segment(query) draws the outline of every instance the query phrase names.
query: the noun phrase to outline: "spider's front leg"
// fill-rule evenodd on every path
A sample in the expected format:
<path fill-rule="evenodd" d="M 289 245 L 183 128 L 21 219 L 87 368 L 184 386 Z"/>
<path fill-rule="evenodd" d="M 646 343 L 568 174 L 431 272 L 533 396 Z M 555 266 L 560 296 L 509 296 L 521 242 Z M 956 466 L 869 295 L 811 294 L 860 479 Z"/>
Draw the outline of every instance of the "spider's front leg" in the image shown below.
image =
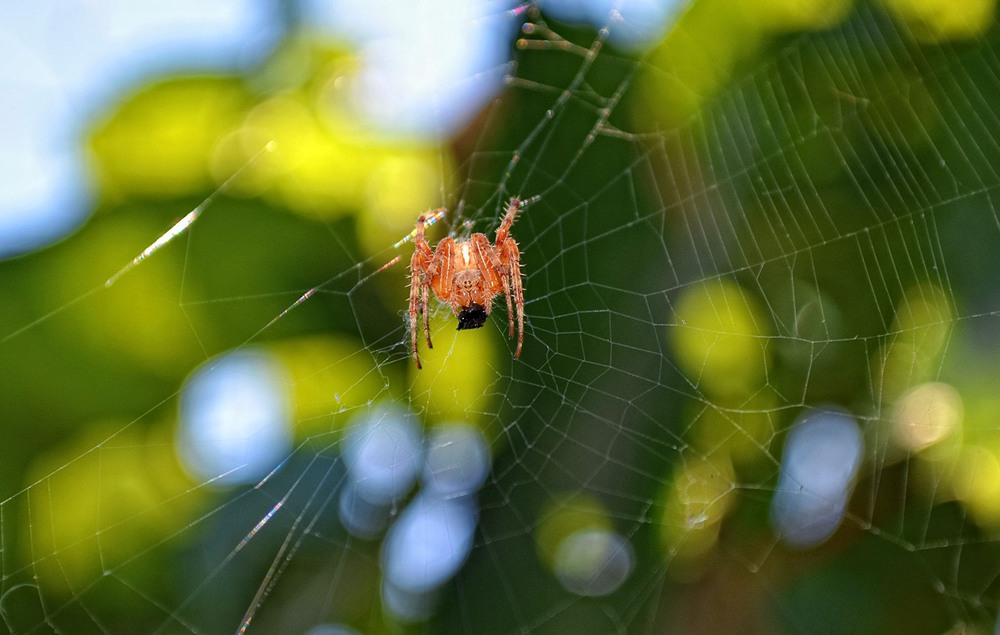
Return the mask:
<path fill-rule="evenodd" d="M 417 343 L 417 319 L 418 313 L 422 312 L 424 330 L 428 347 L 432 348 L 429 326 L 428 305 L 428 298 L 432 275 L 430 268 L 434 255 L 424 236 L 426 216 L 421 214 L 417 219 L 416 232 L 414 240 L 415 247 L 410 266 L 411 272 L 409 312 L 411 336 L 411 350 L 418 369 L 422 368 L 419 358 Z"/>
<path fill-rule="evenodd" d="M 509 202 L 502 220 L 495 237 L 495 245 L 498 249 L 507 239 L 511 228 L 515 220 L 521 204 L 521 200 L 517 197 L 512 197 Z"/>
<path fill-rule="evenodd" d="M 424 256 L 419 249 L 412 256 L 410 265 L 411 273 L 409 307 L 409 314 L 411 337 L 411 351 L 417 367 L 421 368 L 418 352 L 417 335 L 418 313 L 423 310 L 426 324 L 427 285 L 424 281 L 426 265 Z"/>

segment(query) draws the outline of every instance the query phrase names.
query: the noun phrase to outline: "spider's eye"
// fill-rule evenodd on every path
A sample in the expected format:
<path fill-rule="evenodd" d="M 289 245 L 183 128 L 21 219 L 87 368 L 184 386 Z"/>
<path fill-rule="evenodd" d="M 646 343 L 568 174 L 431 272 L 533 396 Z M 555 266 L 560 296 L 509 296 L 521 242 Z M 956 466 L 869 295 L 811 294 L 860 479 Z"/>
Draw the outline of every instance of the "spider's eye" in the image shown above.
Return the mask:
<path fill-rule="evenodd" d="M 488 316 L 484 306 L 474 303 L 462 309 L 458 317 L 458 323 L 457 330 L 462 330 L 479 328 L 483 326 Z"/>

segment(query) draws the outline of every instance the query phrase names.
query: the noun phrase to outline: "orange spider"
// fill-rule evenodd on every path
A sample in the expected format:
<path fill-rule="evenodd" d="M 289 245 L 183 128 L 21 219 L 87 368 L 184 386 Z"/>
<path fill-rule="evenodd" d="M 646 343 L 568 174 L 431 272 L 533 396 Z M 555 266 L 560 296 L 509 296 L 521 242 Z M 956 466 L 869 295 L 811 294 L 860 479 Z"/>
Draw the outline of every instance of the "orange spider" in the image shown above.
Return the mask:
<path fill-rule="evenodd" d="M 472 329 L 482 327 L 490 313 L 494 297 L 503 292 L 506 297 L 509 322 L 509 337 L 514 338 L 514 312 L 512 308 L 512 294 L 516 305 L 518 332 L 518 342 L 514 357 L 518 359 L 523 343 L 524 302 L 519 247 L 509 232 L 522 201 L 515 196 L 509 202 L 492 246 L 484 234 L 475 232 L 467 239 L 457 241 L 450 237 L 442 239 L 433 252 L 424 237 L 424 228 L 428 215 L 419 215 L 416 226 L 415 247 L 410 266 L 411 272 L 409 311 L 412 352 L 417 368 L 421 368 L 417 345 L 417 321 L 419 313 L 423 312 L 423 325 L 428 348 L 432 348 L 428 310 L 429 289 L 433 289 L 435 295 L 442 302 L 449 303 L 458 319 L 457 330 Z"/>

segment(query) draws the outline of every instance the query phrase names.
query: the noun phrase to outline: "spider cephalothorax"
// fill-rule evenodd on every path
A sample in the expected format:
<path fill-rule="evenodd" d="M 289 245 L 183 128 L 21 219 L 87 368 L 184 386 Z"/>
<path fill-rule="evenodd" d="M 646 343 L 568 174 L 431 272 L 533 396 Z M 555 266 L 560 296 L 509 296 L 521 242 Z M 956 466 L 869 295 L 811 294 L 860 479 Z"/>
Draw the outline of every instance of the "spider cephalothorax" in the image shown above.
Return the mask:
<path fill-rule="evenodd" d="M 418 314 L 423 313 L 423 327 L 428 347 L 432 349 L 428 311 L 429 289 L 433 290 L 438 300 L 450 304 L 458 320 L 458 330 L 472 329 L 482 327 L 490 313 L 494 297 L 503 292 L 506 297 L 509 323 L 509 338 L 514 336 L 515 305 L 518 330 L 518 343 L 513 357 L 518 359 L 523 343 L 523 289 L 518 245 L 509 233 L 522 201 L 515 197 L 510 200 L 492 245 L 483 233 L 475 233 L 466 239 L 458 240 L 448 237 L 441 240 L 433 251 L 424 238 L 424 230 L 428 215 L 419 216 L 416 223 L 415 250 L 410 263 L 411 274 L 409 311 L 412 353 L 418 368 L 421 367 L 417 346 L 417 326 Z"/>

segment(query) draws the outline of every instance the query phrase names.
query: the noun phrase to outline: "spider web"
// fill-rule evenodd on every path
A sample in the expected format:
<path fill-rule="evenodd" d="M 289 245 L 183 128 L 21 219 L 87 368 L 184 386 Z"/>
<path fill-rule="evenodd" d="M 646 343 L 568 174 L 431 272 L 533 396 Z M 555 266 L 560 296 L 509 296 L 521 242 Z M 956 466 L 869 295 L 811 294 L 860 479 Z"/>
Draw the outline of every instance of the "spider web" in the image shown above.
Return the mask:
<path fill-rule="evenodd" d="M 362 247 L 360 219 L 291 216 L 254 175 L 272 160 L 265 150 L 204 206 L 176 242 L 102 284 L 181 214 L 177 203 L 147 203 L 149 220 L 137 222 L 135 205 L 113 210 L 48 256 L 6 263 L 7 274 L 37 278 L 39 294 L 5 309 L 0 338 L 9 386 L 18 372 L 38 378 L 39 394 L 18 394 L 18 417 L 61 422 L 36 442 L 37 456 L 9 458 L 24 476 L 0 505 L 1 613 L 10 632 L 336 632 L 337 624 L 372 633 L 412 628 L 440 632 L 880 631 L 937 632 L 964 627 L 992 632 L 1000 590 L 1000 464 L 994 392 L 997 321 L 997 99 L 1000 77 L 994 32 L 957 43 L 919 44 L 884 11 L 863 5 L 833 29 L 768 43 L 719 90 L 685 95 L 684 76 L 660 52 L 624 53 L 608 41 L 616 23 L 594 33 L 530 17 L 502 96 L 451 145 L 432 152 L 441 171 L 437 204 L 448 207 L 434 238 L 494 232 L 509 197 L 530 199 L 511 230 L 522 251 L 526 322 L 523 354 L 515 362 L 502 303 L 483 329 L 457 334 L 448 307 L 432 308 L 433 350 L 420 343 L 424 370 L 416 372 L 408 350 L 405 229 Z M 285 361 L 286 375 L 255 367 L 241 371 L 286 388 L 293 420 L 292 439 L 246 438 L 248 447 L 280 449 L 269 470 L 246 485 L 231 484 L 225 468 L 187 478 L 173 457 L 189 372 L 262 353 Z M 429 480 L 405 485 L 350 522 L 343 509 L 367 510 L 352 465 L 380 430 L 366 424 L 403 421 L 387 445 L 398 453 L 416 429 L 416 446 L 451 447 L 432 435 L 459 420 L 483 436 L 491 463 L 481 488 L 428 501 Z M 472 506 L 468 559 L 426 594 L 386 588 L 390 534 L 418 507 L 443 501 Z M 655 114 L 665 88 L 701 106 L 675 121 Z M 807 479 L 831 463 L 841 468 L 841 488 L 827 491 Z M 85 235 L 108 248 L 95 270 L 80 244 Z M 154 366 L 127 351 L 152 340 L 162 349 Z M 59 364 L 70 347 L 90 355 L 81 369 Z M 78 376 L 101 375 L 100 389 L 89 399 Z M 114 222 L 123 222 L 132 243 L 112 244 Z M 477 457 L 468 453 L 450 466 L 474 471 Z M 272 406 L 251 401 L 242 417 Z M 100 271 L 77 285 L 76 270 Z"/>

